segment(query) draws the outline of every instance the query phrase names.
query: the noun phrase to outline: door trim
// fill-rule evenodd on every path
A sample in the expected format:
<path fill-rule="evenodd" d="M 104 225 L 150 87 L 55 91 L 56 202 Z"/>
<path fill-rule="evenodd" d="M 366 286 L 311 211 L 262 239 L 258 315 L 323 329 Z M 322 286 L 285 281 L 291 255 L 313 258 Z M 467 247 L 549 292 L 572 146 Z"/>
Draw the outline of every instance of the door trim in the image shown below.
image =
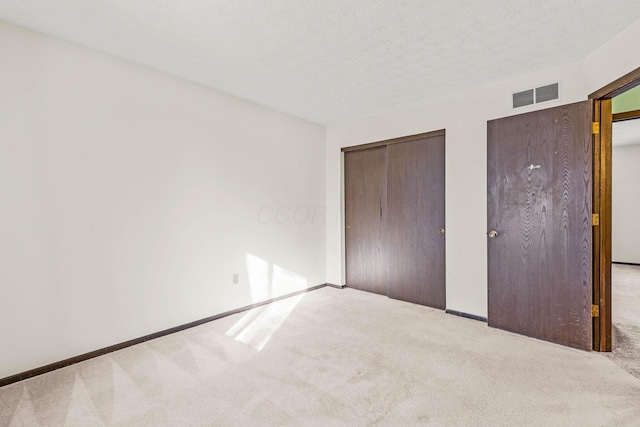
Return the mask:
<path fill-rule="evenodd" d="M 640 85 L 640 68 L 637 68 L 596 91 L 592 93 L 587 98 L 596 100 L 601 99 L 607 99 L 612 98 L 637 86 Z"/>
<path fill-rule="evenodd" d="M 611 289 L 612 241 L 612 199 L 611 195 L 612 187 L 612 128 L 613 116 L 611 108 L 612 98 L 628 90 L 640 85 L 640 67 L 589 95 L 588 99 L 594 100 L 594 121 L 600 122 L 600 132 L 594 135 L 593 166 L 593 213 L 599 215 L 599 225 L 594 226 L 593 241 L 593 304 L 599 307 L 599 315 L 593 320 L 593 351 L 610 352 L 612 348 Z"/>
<path fill-rule="evenodd" d="M 593 183 L 593 213 L 599 215 L 599 224 L 593 226 L 593 304 L 598 306 L 598 317 L 593 317 L 593 350 L 605 352 L 611 351 L 612 345 L 611 295 L 611 282 L 612 240 L 611 235 L 612 177 L 611 173 L 612 159 L 612 121 L 611 98 L 606 99 L 594 100 L 594 121 L 600 122 L 600 132 L 594 135 L 593 166 L 594 170 Z"/>
<path fill-rule="evenodd" d="M 631 111 L 614 114 L 612 115 L 613 121 L 614 122 L 630 120 L 636 119 L 640 118 L 640 110 L 633 110 L 635 111 Z"/>
<path fill-rule="evenodd" d="M 381 146 L 385 146 L 421 139 L 439 136 L 445 136 L 445 129 L 438 130 L 429 132 L 406 136 L 385 140 L 341 148 L 341 152 L 345 152 L 375 148 Z"/>

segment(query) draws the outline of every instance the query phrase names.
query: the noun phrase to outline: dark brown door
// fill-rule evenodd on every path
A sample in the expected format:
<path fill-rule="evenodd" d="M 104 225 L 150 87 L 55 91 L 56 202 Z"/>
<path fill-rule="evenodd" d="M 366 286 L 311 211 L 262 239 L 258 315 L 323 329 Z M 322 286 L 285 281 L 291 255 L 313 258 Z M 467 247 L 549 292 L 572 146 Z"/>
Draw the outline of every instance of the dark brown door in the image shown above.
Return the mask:
<path fill-rule="evenodd" d="M 573 104 L 491 121 L 488 126 L 488 322 L 490 326 L 581 349 L 590 349 L 592 344 L 591 302 L 592 298 L 592 107 L 589 101 Z"/>
<path fill-rule="evenodd" d="M 388 297 L 439 308 L 445 309 L 445 172 L 444 168 L 445 152 L 445 136 L 431 137 L 387 146 L 387 208 L 385 239 L 387 249 Z"/>
<path fill-rule="evenodd" d="M 383 213 L 386 203 L 386 146 L 363 150 L 346 152 L 344 156 L 345 184 L 345 194 L 346 282 L 348 286 L 357 289 L 386 295 L 386 273 L 383 249 Z"/>

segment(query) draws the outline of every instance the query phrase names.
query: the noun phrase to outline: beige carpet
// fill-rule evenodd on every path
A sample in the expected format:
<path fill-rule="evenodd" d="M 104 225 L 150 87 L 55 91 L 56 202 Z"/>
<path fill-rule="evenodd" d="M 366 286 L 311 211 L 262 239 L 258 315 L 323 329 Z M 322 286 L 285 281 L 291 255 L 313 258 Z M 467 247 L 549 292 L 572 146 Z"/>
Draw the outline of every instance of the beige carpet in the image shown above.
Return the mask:
<path fill-rule="evenodd" d="M 259 426 L 263 425 L 364 426 L 638 426 L 640 422 L 640 381 L 600 354 L 579 351 L 488 328 L 486 324 L 446 314 L 440 311 L 358 291 L 325 288 L 130 348 L 0 389 L 0 426 L 102 426 Z"/>

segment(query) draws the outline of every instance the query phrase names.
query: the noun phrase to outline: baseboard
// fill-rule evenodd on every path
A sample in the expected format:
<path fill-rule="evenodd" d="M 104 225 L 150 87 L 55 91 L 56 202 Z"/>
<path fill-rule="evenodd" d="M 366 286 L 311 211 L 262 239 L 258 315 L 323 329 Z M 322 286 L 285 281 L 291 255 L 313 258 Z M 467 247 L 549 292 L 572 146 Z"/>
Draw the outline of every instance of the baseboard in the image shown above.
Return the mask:
<path fill-rule="evenodd" d="M 278 301 L 328 286 L 335 287 L 338 286 L 325 283 L 285 295 L 222 313 L 188 323 L 117 344 L 93 351 L 57 362 L 0 379 L 0 387 L 4 386 L 59 369 L 122 349 L 151 340 L 220 319 L 228 316 L 246 311 Z"/>
<path fill-rule="evenodd" d="M 640 266 L 640 264 L 638 263 L 620 262 L 612 261 L 612 264 L 626 265 L 635 266 Z"/>
<path fill-rule="evenodd" d="M 445 309 L 445 313 L 454 315 L 474 320 L 481 321 L 486 323 L 488 318 L 484 317 L 475 315 L 449 309 Z"/>
<path fill-rule="evenodd" d="M 345 289 L 346 287 L 346 285 L 337 285 L 329 283 L 326 283 L 326 286 L 338 289 Z"/>

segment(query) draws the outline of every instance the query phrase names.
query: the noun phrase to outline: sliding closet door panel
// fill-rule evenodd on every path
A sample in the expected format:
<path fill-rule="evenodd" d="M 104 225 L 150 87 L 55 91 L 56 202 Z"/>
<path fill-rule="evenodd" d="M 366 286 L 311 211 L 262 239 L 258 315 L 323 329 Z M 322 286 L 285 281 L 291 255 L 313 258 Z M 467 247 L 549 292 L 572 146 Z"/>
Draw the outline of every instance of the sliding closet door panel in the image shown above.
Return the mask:
<path fill-rule="evenodd" d="M 437 136 L 387 146 L 387 197 L 388 205 L 385 232 L 388 296 L 393 298 L 438 308 L 445 308 L 445 166 L 445 136 Z"/>
<path fill-rule="evenodd" d="M 386 146 L 376 148 L 344 153 L 345 186 L 346 285 L 352 288 L 386 295 L 384 248 L 383 235 L 383 211 L 386 207 Z"/>

